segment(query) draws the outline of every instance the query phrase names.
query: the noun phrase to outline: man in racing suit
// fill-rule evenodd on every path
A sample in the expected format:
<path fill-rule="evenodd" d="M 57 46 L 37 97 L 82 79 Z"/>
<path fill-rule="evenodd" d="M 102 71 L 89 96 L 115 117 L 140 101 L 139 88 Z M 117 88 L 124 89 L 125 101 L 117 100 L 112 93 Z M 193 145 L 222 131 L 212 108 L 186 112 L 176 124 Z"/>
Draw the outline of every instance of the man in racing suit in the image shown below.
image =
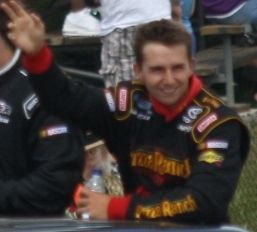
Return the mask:
<path fill-rule="evenodd" d="M 0 49 L 1 53 L 0 60 L 0 163 L 0 215 L 5 216 L 13 216 L 60 215 L 64 213 L 64 210 L 71 200 L 75 185 L 80 181 L 83 161 L 83 141 L 82 134 L 76 129 L 42 109 L 39 103 L 39 100 L 29 82 L 26 73 L 20 67 L 20 50 L 14 48 L 6 36 L 4 27 L 6 15 L 0 11 Z"/>
<path fill-rule="evenodd" d="M 191 45 L 190 36 L 180 24 L 165 20 L 158 21 L 146 24 L 138 30 L 135 42 L 136 61 L 135 70 L 140 82 L 122 82 L 115 89 L 103 90 L 87 86 L 81 87 L 71 84 L 63 75 L 53 61 L 53 55 L 44 43 L 43 25 L 39 18 L 31 16 L 16 3 L 12 2 L 1 6 L 11 19 L 10 36 L 23 51 L 25 55 L 23 64 L 32 76 L 31 81 L 42 101 L 48 109 L 77 123 L 79 127 L 93 130 L 100 137 L 104 138 L 111 152 L 117 156 L 126 192 L 125 197 L 115 197 L 93 192 L 85 187 L 80 194 L 81 198 L 78 204 L 77 214 L 89 213 L 91 219 L 164 219 L 174 222 L 204 224 L 219 224 L 228 222 L 228 206 L 234 194 L 243 164 L 248 153 L 249 139 L 247 130 L 236 113 L 228 107 L 216 96 L 204 88 L 199 78 L 193 74 L 193 62 L 191 58 Z M 25 30 L 19 31 L 25 25 L 31 25 Z"/>

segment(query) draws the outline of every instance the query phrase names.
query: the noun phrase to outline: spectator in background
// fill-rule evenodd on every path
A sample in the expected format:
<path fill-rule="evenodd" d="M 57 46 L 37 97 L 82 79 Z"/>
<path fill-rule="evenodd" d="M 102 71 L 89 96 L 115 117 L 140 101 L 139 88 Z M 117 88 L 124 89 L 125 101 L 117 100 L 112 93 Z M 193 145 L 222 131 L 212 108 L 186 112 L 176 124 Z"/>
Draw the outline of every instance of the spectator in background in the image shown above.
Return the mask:
<path fill-rule="evenodd" d="M 99 36 L 100 34 L 100 22 L 97 14 L 95 14 L 96 11 L 92 9 L 87 7 L 85 3 L 85 0 L 71 0 L 71 12 L 66 15 L 63 26 L 62 31 L 63 35 L 66 36 Z"/>
<path fill-rule="evenodd" d="M 96 7 L 100 5 L 101 21 L 102 50 L 101 55 L 101 67 L 100 74 L 102 74 L 105 82 L 106 87 L 115 86 L 119 81 L 126 80 L 130 80 L 135 78 L 133 70 L 133 65 L 135 61 L 135 55 L 133 49 L 134 34 L 137 26 L 152 21 L 162 19 L 171 19 L 171 13 L 170 0 L 120 0 L 85 0 L 88 6 Z"/>
<path fill-rule="evenodd" d="M 182 25 L 167 19 L 144 24 L 137 30 L 135 41 L 136 64 L 134 68 L 139 80 L 134 82 L 128 81 L 122 82 L 115 88 L 106 90 L 94 88 L 86 85 L 81 86 L 72 84 L 56 66 L 51 51 L 45 44 L 44 24 L 36 15 L 30 15 L 19 6 L 14 0 L 0 6 L 10 17 L 9 31 L 8 36 L 22 49 L 24 56 L 24 65 L 32 76 L 30 80 L 46 107 L 61 116 L 75 122 L 83 129 L 90 129 L 97 135 L 105 140 L 111 152 L 116 155 L 124 182 L 126 195 L 122 197 L 115 197 L 93 192 L 86 187 L 81 191 L 77 214 L 88 213 L 92 219 L 104 220 L 109 219 L 116 219 L 167 220 L 171 222 L 188 223 L 202 225 L 210 225 L 228 223 L 228 207 L 236 188 L 244 162 L 247 156 L 249 148 L 249 136 L 247 128 L 233 110 L 227 106 L 216 96 L 205 88 L 198 77 L 193 73 L 194 63 L 191 53 L 191 41 L 190 36 Z"/>
<path fill-rule="evenodd" d="M 172 19 L 176 21 L 182 21 L 183 24 L 186 28 L 188 32 L 191 36 L 192 42 L 192 54 L 195 55 L 196 53 L 197 48 L 196 47 L 196 40 L 192 24 L 190 19 L 194 11 L 195 7 L 195 0 L 171 0 L 172 6 Z"/>
<path fill-rule="evenodd" d="M 182 21 L 182 13 L 181 0 L 171 0 L 171 6 L 172 20 L 177 21 Z"/>
<path fill-rule="evenodd" d="M 257 28 L 257 0 L 232 0 L 228 1 L 220 0 L 201 0 L 204 13 L 205 17 L 211 22 L 221 24 L 243 24 L 250 23 L 256 30 Z"/>
<path fill-rule="evenodd" d="M 40 106 L 38 98 L 35 93 L 28 80 L 28 76 L 20 66 L 20 57 L 21 51 L 15 48 L 13 44 L 6 36 L 7 31 L 6 24 L 9 20 L 1 9 L 0 12 L 0 117 L 0 216 L 36 216 L 62 215 L 64 210 L 71 201 L 73 192 L 76 185 L 81 179 L 81 175 L 83 159 L 83 141 L 81 135 L 78 130 L 52 115 L 47 112 Z"/>
<path fill-rule="evenodd" d="M 228 1 L 220 0 L 201 0 L 204 14 L 207 20 L 212 23 L 223 24 L 236 24 L 234 25 L 243 24 L 250 24 L 250 32 L 245 33 L 242 42 L 246 42 L 247 45 L 257 45 L 257 0 L 232 0 Z M 248 77 L 252 76 L 257 70 L 257 61 L 255 58 L 251 63 L 251 67 L 248 71 L 249 73 Z M 254 99 L 257 100 L 257 93 L 255 90 Z M 252 33 L 251 31 L 252 28 Z"/>

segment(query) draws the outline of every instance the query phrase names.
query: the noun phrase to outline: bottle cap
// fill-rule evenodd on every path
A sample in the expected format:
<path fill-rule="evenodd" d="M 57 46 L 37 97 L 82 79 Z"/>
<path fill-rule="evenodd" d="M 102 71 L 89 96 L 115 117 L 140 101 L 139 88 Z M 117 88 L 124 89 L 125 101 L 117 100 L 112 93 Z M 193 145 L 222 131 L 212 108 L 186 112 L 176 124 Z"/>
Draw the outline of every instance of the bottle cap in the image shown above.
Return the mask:
<path fill-rule="evenodd" d="M 101 176 L 103 174 L 101 169 L 93 169 L 92 174 L 92 175 L 96 175 Z"/>

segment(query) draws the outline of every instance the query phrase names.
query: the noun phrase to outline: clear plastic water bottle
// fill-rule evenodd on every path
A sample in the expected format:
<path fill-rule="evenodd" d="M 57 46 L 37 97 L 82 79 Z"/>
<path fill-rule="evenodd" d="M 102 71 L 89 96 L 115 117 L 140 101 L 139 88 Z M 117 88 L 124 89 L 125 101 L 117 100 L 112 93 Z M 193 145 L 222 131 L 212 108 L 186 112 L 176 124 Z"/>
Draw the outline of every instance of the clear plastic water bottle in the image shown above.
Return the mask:
<path fill-rule="evenodd" d="M 104 184 L 102 170 L 98 169 L 94 169 L 92 172 L 90 179 L 86 182 L 85 181 L 85 186 L 89 188 L 92 191 L 101 193 L 105 193 L 105 186 Z M 82 216 L 83 219 L 87 219 L 88 220 L 90 219 L 90 215 L 88 213 L 84 213 Z"/>

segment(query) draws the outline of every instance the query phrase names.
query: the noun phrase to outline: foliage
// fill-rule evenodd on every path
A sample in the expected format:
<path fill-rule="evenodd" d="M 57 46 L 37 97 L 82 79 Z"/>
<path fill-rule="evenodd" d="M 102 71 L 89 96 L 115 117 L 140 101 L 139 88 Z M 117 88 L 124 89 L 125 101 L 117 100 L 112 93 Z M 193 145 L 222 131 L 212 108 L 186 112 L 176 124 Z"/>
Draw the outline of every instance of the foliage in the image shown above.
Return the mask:
<path fill-rule="evenodd" d="M 235 196 L 230 208 L 230 213 L 233 224 L 239 225 L 253 232 L 257 232 L 257 219 L 256 221 L 257 215 L 257 180 L 256 182 L 257 171 L 257 123 L 255 119 L 257 115 L 253 115 L 252 119 L 247 122 L 250 129 L 252 141 L 251 142 L 251 148 L 249 156 L 247 161 L 243 169 L 238 188 L 236 192 Z"/>

